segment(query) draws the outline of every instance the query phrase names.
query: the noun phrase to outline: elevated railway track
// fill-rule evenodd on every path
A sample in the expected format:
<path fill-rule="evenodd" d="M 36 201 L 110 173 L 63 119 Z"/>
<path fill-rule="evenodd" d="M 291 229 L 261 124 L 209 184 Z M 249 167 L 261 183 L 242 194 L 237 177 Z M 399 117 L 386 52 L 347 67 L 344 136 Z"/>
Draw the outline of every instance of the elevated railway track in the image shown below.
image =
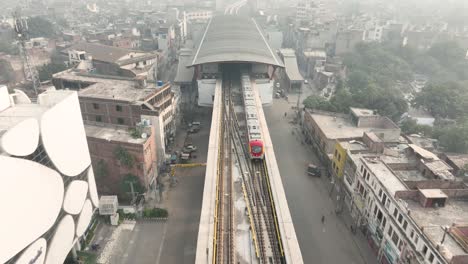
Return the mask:
<path fill-rule="evenodd" d="M 247 124 L 240 80 L 240 74 L 229 71 L 218 84 L 220 89 L 216 91 L 213 119 L 216 135 L 210 134 L 210 142 L 216 142 L 216 145 L 210 144 L 208 154 L 206 187 L 213 191 L 212 198 L 215 202 L 207 204 L 213 209 L 212 218 L 207 218 L 206 208 L 202 208 L 198 245 L 199 248 L 204 241 L 211 240 L 204 252 L 198 249 L 196 263 L 258 263 L 262 264 L 303 263 L 294 230 L 286 229 L 292 226 L 292 222 L 284 223 L 284 219 L 290 219 L 289 210 L 286 203 L 286 216 L 284 209 L 284 203 L 279 202 L 283 207 L 277 206 L 277 188 L 269 173 L 268 155 L 260 159 L 252 159 L 249 141 Z M 208 180 L 210 175 L 214 175 L 214 187 Z M 208 226 L 202 219 L 214 219 Z M 245 233 L 249 234 L 247 243 L 245 237 Z M 289 236 L 285 237 L 285 229 Z M 241 229 L 247 224 L 247 229 Z M 291 247 L 294 251 L 290 252 Z"/>

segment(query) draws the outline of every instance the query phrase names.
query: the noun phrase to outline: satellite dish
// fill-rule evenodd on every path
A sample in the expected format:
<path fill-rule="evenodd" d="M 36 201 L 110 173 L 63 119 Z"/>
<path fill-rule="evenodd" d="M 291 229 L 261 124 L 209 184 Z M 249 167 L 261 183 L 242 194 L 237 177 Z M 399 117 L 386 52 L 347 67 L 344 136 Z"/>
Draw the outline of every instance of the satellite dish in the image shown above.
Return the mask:
<path fill-rule="evenodd" d="M 146 139 L 148 137 L 147 133 L 142 133 L 141 136 L 141 138 Z"/>

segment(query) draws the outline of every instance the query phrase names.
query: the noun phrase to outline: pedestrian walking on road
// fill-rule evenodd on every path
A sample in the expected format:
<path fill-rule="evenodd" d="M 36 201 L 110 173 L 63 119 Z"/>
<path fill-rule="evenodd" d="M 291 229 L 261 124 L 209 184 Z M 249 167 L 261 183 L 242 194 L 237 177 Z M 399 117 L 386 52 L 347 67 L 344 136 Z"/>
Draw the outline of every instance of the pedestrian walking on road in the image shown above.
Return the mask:
<path fill-rule="evenodd" d="M 323 215 L 322 214 L 321 220 L 322 224 L 323 224 L 325 220 L 325 216 Z"/>
<path fill-rule="evenodd" d="M 285 118 L 287 116 L 287 112 L 285 112 L 284 115 Z"/>

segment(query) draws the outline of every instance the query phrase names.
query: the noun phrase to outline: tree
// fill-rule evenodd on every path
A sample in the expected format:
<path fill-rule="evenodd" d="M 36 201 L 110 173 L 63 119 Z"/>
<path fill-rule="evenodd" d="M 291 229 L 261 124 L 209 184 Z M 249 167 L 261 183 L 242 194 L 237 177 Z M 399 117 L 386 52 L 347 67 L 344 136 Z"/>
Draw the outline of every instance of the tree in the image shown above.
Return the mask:
<path fill-rule="evenodd" d="M 127 149 L 124 148 L 120 145 L 118 145 L 115 150 L 114 153 L 116 159 L 124 166 L 128 168 L 133 168 L 135 161 L 134 157 L 129 153 Z"/>
<path fill-rule="evenodd" d="M 328 101 L 324 98 L 320 96 L 316 96 L 314 95 L 306 98 L 303 102 L 304 106 L 307 108 L 311 109 L 315 109 L 327 111 L 336 111 L 336 108 Z"/>
<path fill-rule="evenodd" d="M 447 66 L 456 62 L 462 61 L 465 57 L 466 51 L 462 48 L 456 42 L 452 41 L 447 41 L 445 42 L 440 42 L 436 43 L 428 50 L 427 54 L 437 59 L 442 65 Z"/>
<path fill-rule="evenodd" d="M 29 36 L 33 38 L 38 37 L 42 37 L 51 38 L 56 36 L 56 30 L 53 24 L 48 20 L 44 18 L 37 16 L 36 17 L 32 17 L 28 18 Z"/>
<path fill-rule="evenodd" d="M 53 74 L 66 70 L 68 68 L 63 64 L 58 64 L 48 63 L 50 64 L 46 64 L 38 68 L 39 79 L 42 81 L 44 81 L 52 79 Z"/>
<path fill-rule="evenodd" d="M 108 176 L 108 170 L 107 163 L 102 159 L 100 159 L 97 163 L 95 167 L 94 168 L 94 174 L 95 174 L 97 179 L 103 178 Z"/>
<path fill-rule="evenodd" d="M 413 118 L 409 118 L 400 123 L 400 126 L 401 130 L 406 134 L 422 134 L 426 136 L 431 136 L 432 134 L 432 127 L 425 125 L 421 125 L 417 124 L 416 120 L 412 119 Z"/>
<path fill-rule="evenodd" d="M 468 91 L 459 84 L 455 82 L 449 82 L 451 83 L 439 84 L 430 84 L 423 88 L 421 92 L 416 95 L 412 103 L 416 107 L 422 107 L 427 110 L 433 115 L 437 117 L 448 118 L 456 118 L 461 115 L 464 111 L 468 113 L 468 109 L 463 110 L 464 103 L 462 99 L 467 97 Z"/>
<path fill-rule="evenodd" d="M 132 174 L 127 174 L 122 177 L 122 179 L 120 183 L 120 190 L 121 192 L 118 199 L 122 198 L 122 200 L 126 201 L 130 201 L 132 197 L 131 193 L 132 191 L 132 185 L 133 187 L 133 191 L 135 195 L 144 193 L 146 190 L 144 186 L 142 184 L 140 178 Z"/>
<path fill-rule="evenodd" d="M 450 126 L 442 129 L 442 133 L 440 137 L 439 136 L 439 141 L 440 145 L 444 147 L 447 151 L 451 152 L 464 153 L 468 153 L 468 123 L 466 119 L 465 121 L 453 126 Z"/>
<path fill-rule="evenodd" d="M 4 40 L 0 40 L 0 52 L 2 52 L 11 55 L 18 55 L 19 53 L 19 48 L 15 45 L 12 43 Z"/>

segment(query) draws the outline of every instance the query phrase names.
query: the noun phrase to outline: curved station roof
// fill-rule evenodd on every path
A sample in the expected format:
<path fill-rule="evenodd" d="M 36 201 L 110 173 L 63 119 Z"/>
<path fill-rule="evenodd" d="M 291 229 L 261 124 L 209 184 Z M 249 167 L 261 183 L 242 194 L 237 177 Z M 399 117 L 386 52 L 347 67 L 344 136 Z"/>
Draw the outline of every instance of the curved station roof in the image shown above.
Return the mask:
<path fill-rule="evenodd" d="M 233 62 L 240 62 L 259 63 L 283 67 L 283 64 L 269 45 L 259 26 L 254 19 L 244 16 L 224 15 L 214 17 L 209 21 L 199 45 L 195 52 L 192 62 L 189 66 L 193 66 L 208 63 Z"/>

